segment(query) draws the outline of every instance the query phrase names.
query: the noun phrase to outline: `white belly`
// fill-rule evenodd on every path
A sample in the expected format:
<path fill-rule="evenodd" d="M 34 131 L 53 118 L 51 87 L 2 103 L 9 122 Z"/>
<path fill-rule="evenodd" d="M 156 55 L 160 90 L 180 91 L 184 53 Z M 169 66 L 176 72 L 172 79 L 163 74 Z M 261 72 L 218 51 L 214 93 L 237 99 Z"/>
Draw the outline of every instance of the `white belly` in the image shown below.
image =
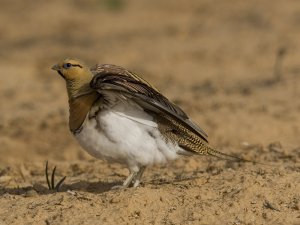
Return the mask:
<path fill-rule="evenodd" d="M 74 135 L 81 145 L 88 153 L 97 158 L 106 159 L 104 160 L 127 164 L 130 170 L 135 171 L 141 166 L 145 166 L 153 164 L 164 163 L 177 157 L 177 153 L 181 153 L 185 152 L 178 145 L 168 141 L 162 136 L 151 116 L 145 112 L 136 105 L 126 105 L 120 104 L 112 109 L 111 109 L 100 112 L 94 119 L 86 119 L 84 123 L 83 128 L 80 133 Z"/>

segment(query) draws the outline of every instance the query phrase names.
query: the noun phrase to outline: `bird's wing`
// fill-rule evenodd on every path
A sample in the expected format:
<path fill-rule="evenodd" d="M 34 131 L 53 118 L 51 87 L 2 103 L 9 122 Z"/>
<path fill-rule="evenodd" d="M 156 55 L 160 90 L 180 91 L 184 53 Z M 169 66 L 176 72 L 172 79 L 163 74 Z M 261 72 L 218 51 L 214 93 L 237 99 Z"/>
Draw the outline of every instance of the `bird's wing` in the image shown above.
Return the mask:
<path fill-rule="evenodd" d="M 90 84 L 91 88 L 96 89 L 98 92 L 105 91 L 121 92 L 123 94 L 130 97 L 145 110 L 151 111 L 158 114 L 166 114 L 170 116 L 181 124 L 189 130 L 198 135 L 207 142 L 207 134 L 198 126 L 190 120 L 183 110 L 171 102 L 165 97 L 155 88 L 153 87 L 147 82 L 135 74 L 121 67 L 116 66 L 108 64 L 104 64 L 100 65 L 97 65 L 90 70 L 95 74 Z"/>

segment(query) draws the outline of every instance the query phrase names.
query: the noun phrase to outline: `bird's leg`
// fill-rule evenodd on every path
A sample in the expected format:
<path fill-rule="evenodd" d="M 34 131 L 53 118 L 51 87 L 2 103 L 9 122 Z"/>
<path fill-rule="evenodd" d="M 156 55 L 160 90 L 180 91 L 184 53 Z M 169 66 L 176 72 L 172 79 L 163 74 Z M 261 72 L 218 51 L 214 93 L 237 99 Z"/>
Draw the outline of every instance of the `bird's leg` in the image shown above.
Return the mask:
<path fill-rule="evenodd" d="M 145 170 L 146 166 L 142 166 L 137 173 L 138 174 L 134 177 L 133 184 L 134 182 L 133 187 L 138 187 L 140 183 L 141 178 Z"/>
<path fill-rule="evenodd" d="M 138 187 L 140 183 L 140 180 L 143 174 L 146 167 L 145 166 L 141 166 L 138 171 L 131 171 L 129 175 L 123 183 L 123 185 L 118 185 L 111 188 L 113 189 L 119 189 L 128 188 L 133 182 L 133 187 Z"/>
<path fill-rule="evenodd" d="M 133 180 L 137 175 L 139 172 L 138 170 L 138 172 L 132 171 L 128 177 L 126 179 L 123 184 L 123 188 L 128 188 L 130 184 L 131 184 Z"/>
<path fill-rule="evenodd" d="M 131 171 L 129 175 L 123 183 L 122 185 L 113 186 L 112 188 L 113 190 L 116 189 L 124 189 L 129 187 L 135 177 L 137 176 L 138 172 L 132 171 Z"/>

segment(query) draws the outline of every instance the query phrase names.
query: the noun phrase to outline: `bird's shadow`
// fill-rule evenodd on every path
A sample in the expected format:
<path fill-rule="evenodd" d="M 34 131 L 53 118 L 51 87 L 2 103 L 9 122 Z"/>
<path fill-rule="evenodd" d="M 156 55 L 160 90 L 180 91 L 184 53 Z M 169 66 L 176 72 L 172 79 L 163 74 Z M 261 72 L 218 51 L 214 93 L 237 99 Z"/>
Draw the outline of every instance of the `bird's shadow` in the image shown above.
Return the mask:
<path fill-rule="evenodd" d="M 113 186 L 121 185 L 121 182 L 102 182 L 100 181 L 98 182 L 79 181 L 71 184 L 63 184 L 58 192 L 78 191 L 80 191 L 99 194 L 112 190 Z M 0 187 L 0 196 L 2 196 L 6 194 L 15 195 L 30 196 L 32 192 L 38 195 L 45 195 L 52 194 L 57 192 L 56 190 L 50 190 L 45 186 L 41 184 L 35 184 L 32 186 L 20 187 L 10 188 Z"/>
<path fill-rule="evenodd" d="M 104 193 L 112 190 L 113 187 L 121 185 L 122 183 L 121 181 L 113 182 L 105 182 L 101 181 L 95 182 L 83 181 L 79 181 L 74 183 L 68 184 L 63 184 L 58 192 L 78 191 L 93 193 L 98 194 Z M 45 186 L 41 184 L 35 184 L 32 186 L 22 187 L 10 188 L 0 187 L 0 196 L 7 194 L 13 195 L 30 196 L 29 192 L 30 193 L 34 192 L 38 195 L 47 195 L 52 194 L 58 191 L 50 190 Z M 176 177 L 173 179 L 167 179 L 157 178 L 146 182 L 142 182 L 141 186 L 143 187 L 148 186 L 153 188 L 153 186 L 162 185 L 178 184 L 178 183 L 186 181 L 194 180 L 203 176 L 192 176 L 190 177 Z"/>
<path fill-rule="evenodd" d="M 62 186 L 61 191 L 65 191 L 69 190 L 76 191 L 80 191 L 94 193 L 98 194 L 106 192 L 112 190 L 113 187 L 123 184 L 120 182 L 104 182 L 100 181 L 96 182 L 83 181 L 79 181 L 71 184 L 66 184 Z"/>

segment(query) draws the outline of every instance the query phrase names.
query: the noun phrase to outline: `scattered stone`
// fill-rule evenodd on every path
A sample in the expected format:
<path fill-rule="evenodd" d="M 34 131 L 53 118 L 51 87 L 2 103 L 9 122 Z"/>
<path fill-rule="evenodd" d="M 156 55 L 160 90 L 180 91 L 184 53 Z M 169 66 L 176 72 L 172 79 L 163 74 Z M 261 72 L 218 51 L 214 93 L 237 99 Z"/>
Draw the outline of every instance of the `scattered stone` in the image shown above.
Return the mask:
<path fill-rule="evenodd" d="M 32 190 L 28 190 L 24 195 L 24 197 L 33 197 L 38 196 L 37 190 L 36 192 L 34 189 L 30 189 Z"/>
<path fill-rule="evenodd" d="M 281 143 L 279 142 L 273 142 L 269 144 L 268 147 L 269 150 L 275 152 L 279 153 L 283 153 L 283 149 Z"/>
<path fill-rule="evenodd" d="M 5 176 L 1 176 L 0 179 L 0 183 L 5 183 L 11 181 L 12 177 L 7 175 L 3 175 Z"/>

